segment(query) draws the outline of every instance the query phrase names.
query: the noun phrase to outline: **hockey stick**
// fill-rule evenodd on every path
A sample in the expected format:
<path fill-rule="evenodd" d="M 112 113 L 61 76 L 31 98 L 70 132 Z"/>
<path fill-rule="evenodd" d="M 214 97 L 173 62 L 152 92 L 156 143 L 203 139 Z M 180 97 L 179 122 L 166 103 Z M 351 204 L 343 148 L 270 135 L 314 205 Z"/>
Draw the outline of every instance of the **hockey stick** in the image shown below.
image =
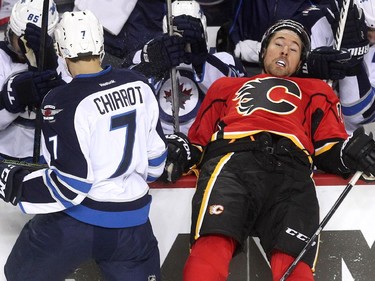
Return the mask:
<path fill-rule="evenodd" d="M 18 166 L 23 168 L 31 172 L 37 170 L 48 168 L 48 166 L 47 164 L 43 164 L 33 163 L 21 161 L 15 160 L 4 159 L 0 161 L 2 162 L 0 163 L 4 164 Z"/>
<path fill-rule="evenodd" d="M 356 183 L 361 176 L 363 172 L 359 171 L 357 171 L 353 176 L 337 200 L 324 218 L 315 232 L 307 242 L 307 243 L 300 253 L 289 267 L 281 278 L 280 281 L 285 281 L 289 276 L 295 268 L 297 264 L 302 258 L 305 254 L 315 243 L 316 238 L 318 237 L 324 227 L 328 222 L 345 198 L 352 188 Z"/>
<path fill-rule="evenodd" d="M 179 120 L 179 88 L 177 76 L 177 72 L 176 67 L 172 67 L 170 71 L 171 88 L 172 94 L 172 112 L 173 122 L 174 132 L 178 132 L 180 131 Z M 167 14 L 168 32 L 171 37 L 173 34 L 172 12 L 172 7 L 171 0 L 167 0 L 167 8 L 168 16 Z"/>
<path fill-rule="evenodd" d="M 341 45 L 344 33 L 345 26 L 349 9 L 350 5 L 353 4 L 353 0 L 343 0 L 343 2 L 342 7 L 340 12 L 339 23 L 336 31 L 335 38 L 334 42 L 333 47 L 335 50 L 339 50 L 341 47 Z M 332 79 L 326 82 L 332 87 L 333 83 Z"/>
<path fill-rule="evenodd" d="M 43 5 L 41 27 L 40 49 L 38 61 L 38 70 L 43 72 L 44 66 L 44 62 L 45 58 L 44 55 L 44 51 L 46 43 L 48 23 L 49 0 L 43 0 Z M 34 144 L 33 151 L 33 163 L 38 163 L 40 158 L 40 151 L 41 135 L 42 119 L 42 115 L 40 106 L 36 106 L 35 111 L 36 115 L 35 122 Z"/>
<path fill-rule="evenodd" d="M 348 13 L 349 7 L 352 3 L 353 6 L 353 0 L 343 0 L 343 4 L 340 13 L 340 15 L 338 27 L 336 31 L 334 43 L 333 47 L 337 50 L 341 48 L 341 45 L 343 37 L 344 31 Z"/>

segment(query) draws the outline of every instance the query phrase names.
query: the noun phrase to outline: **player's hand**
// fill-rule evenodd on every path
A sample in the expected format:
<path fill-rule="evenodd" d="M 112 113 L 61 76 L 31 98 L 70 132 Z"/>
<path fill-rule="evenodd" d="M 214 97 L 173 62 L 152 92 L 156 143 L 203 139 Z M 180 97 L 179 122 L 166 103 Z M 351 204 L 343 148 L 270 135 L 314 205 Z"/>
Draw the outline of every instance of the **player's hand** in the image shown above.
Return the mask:
<path fill-rule="evenodd" d="M 352 171 L 360 171 L 364 172 L 367 176 L 375 175 L 375 143 L 371 132 L 368 136 L 362 126 L 354 131 L 352 135 L 345 141 L 342 147 L 342 160 L 344 165 Z"/>
<path fill-rule="evenodd" d="M 349 51 L 345 49 L 337 50 L 333 49 L 333 47 L 320 47 L 313 50 L 309 55 L 306 64 L 307 68 L 307 72 L 303 73 L 311 77 L 321 79 L 327 79 L 336 80 L 343 79 L 346 75 L 347 70 L 350 66 L 349 61 L 351 59 L 351 55 Z"/>
<path fill-rule="evenodd" d="M 205 30 L 201 21 L 199 18 L 194 17 L 187 15 L 181 15 L 173 18 L 173 32 L 179 34 L 184 38 L 187 43 L 193 43 L 197 41 L 206 41 L 206 37 Z"/>
<path fill-rule="evenodd" d="M 141 61 L 145 63 L 149 63 L 151 68 L 154 68 L 155 72 L 160 72 L 162 73 L 169 70 L 170 68 L 178 65 L 184 62 L 185 49 L 185 41 L 181 36 L 177 35 L 170 36 L 167 34 L 163 34 L 163 35 L 155 38 L 145 44 L 141 52 Z"/>
<path fill-rule="evenodd" d="M 29 172 L 21 167 L 17 166 L 0 163 L 0 198 L 6 202 L 9 202 L 16 206 L 22 194 L 22 183 L 24 178 Z"/>
<path fill-rule="evenodd" d="M 240 41 L 235 45 L 234 54 L 236 57 L 244 61 L 255 63 L 259 63 L 259 54 L 261 46 L 261 43 L 257 41 L 253 40 L 242 40 L 244 41 Z"/>
<path fill-rule="evenodd" d="M 367 36 L 368 28 L 365 21 L 365 16 L 363 11 L 360 7 L 359 9 L 356 4 L 350 6 L 348 13 L 343 36 L 341 47 L 348 49 L 352 56 L 352 64 L 353 66 L 362 61 L 364 55 L 368 52 L 369 48 L 369 42 Z"/>
<path fill-rule="evenodd" d="M 46 70 L 44 71 L 27 71 L 16 75 L 10 78 L 4 86 L 0 94 L 5 108 L 10 112 L 15 113 L 24 112 L 27 107 L 32 108 L 39 107 L 44 97 L 51 89 L 64 83 L 55 70 Z"/>
<path fill-rule="evenodd" d="M 166 182 L 174 182 L 180 178 L 184 172 L 187 172 L 190 167 L 190 165 L 192 158 L 192 151 L 190 142 L 184 134 L 179 132 L 174 134 L 167 134 L 166 137 L 168 145 L 168 154 L 166 163 L 164 171 L 160 179 Z"/>
<path fill-rule="evenodd" d="M 369 48 L 369 42 L 367 36 L 368 27 L 365 22 L 365 17 L 362 9 L 355 4 L 353 4 L 353 0 L 350 1 L 348 12 L 344 28 L 343 36 L 340 47 L 343 48 L 348 49 L 352 56 L 350 61 L 352 73 L 348 73 L 348 75 L 355 75 L 358 68 L 363 59 L 363 56 L 368 52 Z M 334 36 L 336 36 L 340 17 L 340 12 L 335 5 L 331 5 L 331 9 L 326 10 L 329 12 L 326 15 L 326 16 L 331 25 L 333 32 Z M 338 3 L 340 6 L 342 1 L 338 1 Z M 338 7 L 341 9 L 341 6 Z"/>
<path fill-rule="evenodd" d="M 187 15 L 181 15 L 173 18 L 173 31 L 178 33 L 183 37 L 187 45 L 186 64 L 193 64 L 193 66 L 200 66 L 206 61 L 208 53 L 207 41 L 206 40 L 207 36 L 203 25 L 201 19 L 197 18 Z"/>
<path fill-rule="evenodd" d="M 25 40 L 21 40 L 20 44 L 21 49 L 25 54 L 28 59 L 30 65 L 36 68 L 41 55 L 40 48 L 41 32 L 41 28 L 31 23 L 27 23 L 24 35 L 23 36 Z M 47 33 L 46 37 L 44 53 L 44 62 L 43 69 L 48 69 L 55 70 L 58 66 L 58 59 L 53 43 L 53 39 Z M 35 62 L 31 62 L 32 59 L 27 54 L 28 50 L 26 49 L 31 49 L 35 55 Z"/>

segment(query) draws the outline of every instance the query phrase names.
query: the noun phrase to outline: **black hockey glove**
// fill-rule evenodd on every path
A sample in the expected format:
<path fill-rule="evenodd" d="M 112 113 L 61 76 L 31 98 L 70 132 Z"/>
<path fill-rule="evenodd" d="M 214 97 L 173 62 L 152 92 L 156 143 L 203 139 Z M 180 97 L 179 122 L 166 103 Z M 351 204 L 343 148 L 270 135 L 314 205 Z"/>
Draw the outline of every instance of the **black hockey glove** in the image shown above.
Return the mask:
<path fill-rule="evenodd" d="M 356 129 L 353 133 L 344 143 L 341 150 L 341 157 L 344 165 L 352 171 L 360 171 L 364 172 L 367 176 L 375 175 L 375 141 L 373 140 L 372 133 L 369 135 L 366 134 L 363 127 L 359 127 L 361 128 Z"/>
<path fill-rule="evenodd" d="M 48 92 L 51 89 L 64 83 L 55 70 L 47 70 L 42 72 L 36 71 L 27 71 L 17 75 L 9 79 L 1 91 L 1 98 L 5 108 L 10 112 L 15 113 L 24 112 L 28 106 L 31 109 L 35 107 L 39 107 L 44 97 Z"/>
<path fill-rule="evenodd" d="M 27 23 L 24 35 L 23 36 L 25 40 L 24 42 L 21 37 L 19 44 L 22 50 L 28 59 L 29 65 L 33 67 L 37 67 L 41 54 L 40 50 L 41 28 L 31 23 Z M 58 66 L 58 59 L 53 43 L 53 39 L 47 33 L 46 38 L 44 53 L 44 62 L 43 69 L 48 69 L 55 70 Z M 32 62 L 27 55 L 27 48 L 31 49 L 35 55 L 36 62 Z"/>
<path fill-rule="evenodd" d="M 164 34 L 150 41 L 143 47 L 141 54 L 141 61 L 144 63 L 149 63 L 149 67 L 152 68 L 154 73 L 157 74 L 163 73 L 173 67 L 178 65 L 184 61 L 185 47 L 185 43 L 184 39 L 180 36 L 176 35 L 170 36 L 168 34 Z"/>
<path fill-rule="evenodd" d="M 359 8 L 355 4 L 350 7 L 348 13 L 342 41 L 341 48 L 347 48 L 352 55 L 352 65 L 355 66 L 363 60 L 363 56 L 368 52 L 369 48 L 369 43 L 367 35 L 368 31 L 368 28 L 365 21 L 365 16 L 363 10 Z"/>
<path fill-rule="evenodd" d="M 21 167 L 17 166 L 0 163 L 0 198 L 6 202 L 9 202 L 14 205 L 17 205 L 21 197 L 22 193 L 22 183 L 24 178 L 29 172 Z"/>
<path fill-rule="evenodd" d="M 194 66 L 200 66 L 206 61 L 208 53 L 205 30 L 200 19 L 191 16 L 185 15 L 181 15 L 173 18 L 173 26 L 174 32 L 181 34 L 190 48 L 188 51 L 185 62 Z"/>
<path fill-rule="evenodd" d="M 356 4 L 353 4 L 353 0 L 350 0 L 349 8 L 345 25 L 344 30 L 342 41 L 340 47 L 343 48 L 348 49 L 352 56 L 352 58 L 350 61 L 350 67 L 349 71 L 346 75 L 355 75 L 362 60 L 364 55 L 368 52 L 369 48 L 369 42 L 367 38 L 367 34 L 368 28 L 365 22 L 365 17 L 362 9 L 358 8 Z M 337 30 L 340 17 L 339 12 L 334 4 L 331 11 L 334 13 L 328 13 L 327 18 L 331 24 L 334 35 L 335 37 Z M 341 4 L 342 0 L 337 2 Z"/>
<path fill-rule="evenodd" d="M 174 182 L 180 178 L 182 174 L 188 171 L 190 167 L 194 165 L 198 161 L 200 157 L 200 153 L 198 149 L 191 145 L 189 141 L 186 136 L 182 133 L 178 132 L 178 133 L 166 135 L 166 139 L 168 144 L 168 155 L 164 171 L 160 179 L 161 180 L 167 182 Z"/>
<path fill-rule="evenodd" d="M 351 59 L 351 55 L 348 50 L 344 49 L 338 50 L 333 49 L 333 47 L 320 47 L 313 50 L 309 55 L 306 64 L 307 68 L 307 72 L 304 72 L 307 76 L 320 79 L 327 79 L 336 80 L 343 79 L 346 75 L 347 70 L 350 66 L 348 61 Z"/>

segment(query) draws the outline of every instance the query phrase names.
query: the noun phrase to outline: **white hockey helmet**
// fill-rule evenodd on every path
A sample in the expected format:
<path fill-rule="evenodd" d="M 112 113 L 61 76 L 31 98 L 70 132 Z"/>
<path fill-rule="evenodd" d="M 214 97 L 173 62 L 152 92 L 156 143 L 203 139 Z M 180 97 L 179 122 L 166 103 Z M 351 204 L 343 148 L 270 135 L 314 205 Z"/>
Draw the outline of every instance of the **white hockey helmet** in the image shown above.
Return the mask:
<path fill-rule="evenodd" d="M 171 3 L 172 10 L 172 17 L 174 17 L 182 15 L 188 15 L 193 17 L 198 18 L 201 20 L 205 35 L 206 41 L 207 39 L 207 22 L 206 17 L 203 12 L 198 2 L 194 0 L 177 0 Z M 168 33 L 168 27 L 167 16 L 164 16 L 163 21 L 163 31 L 164 33 Z"/>
<path fill-rule="evenodd" d="M 355 3 L 360 9 L 361 7 L 365 15 L 365 20 L 368 27 L 375 29 L 375 0 L 355 0 Z"/>
<path fill-rule="evenodd" d="M 103 27 L 93 13 L 87 9 L 82 11 L 70 12 L 65 12 L 62 16 L 60 21 L 57 25 L 54 34 L 58 51 L 63 58 L 68 58 L 70 59 L 80 57 L 99 55 L 101 60 L 104 58 L 104 40 Z"/>
<path fill-rule="evenodd" d="M 8 29 L 7 33 L 9 33 L 9 28 L 15 35 L 20 36 L 24 33 L 26 26 L 29 22 L 41 27 L 43 7 L 43 0 L 20 0 L 16 2 L 12 9 L 8 25 Z M 55 2 L 53 0 L 49 0 L 48 19 L 48 23 L 47 32 L 50 36 L 53 34 L 56 24 L 58 23 L 59 17 Z"/>

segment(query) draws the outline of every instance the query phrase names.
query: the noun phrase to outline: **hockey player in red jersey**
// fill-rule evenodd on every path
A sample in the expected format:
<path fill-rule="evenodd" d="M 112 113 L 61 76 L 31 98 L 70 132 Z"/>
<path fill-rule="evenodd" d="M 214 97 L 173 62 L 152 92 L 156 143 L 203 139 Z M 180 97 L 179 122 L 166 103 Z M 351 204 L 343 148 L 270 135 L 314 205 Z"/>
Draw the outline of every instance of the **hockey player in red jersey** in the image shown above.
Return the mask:
<path fill-rule="evenodd" d="M 375 141 L 360 128 L 348 137 L 342 120 L 339 101 L 332 89 L 323 80 L 294 77 L 307 57 L 310 47 L 310 38 L 302 25 L 292 20 L 282 20 L 269 28 L 263 37 L 260 55 L 263 73 L 250 78 L 221 78 L 211 86 L 188 133 L 188 140 L 180 133 L 168 137 L 169 149 L 166 172 L 169 179 L 176 179 L 193 164 L 198 164 L 200 171 L 195 194 L 192 200 L 191 251 L 184 269 L 184 281 L 223 281 L 227 279 L 229 264 L 233 256 L 240 251 L 248 235 L 258 237 L 270 263 L 274 280 L 279 280 L 319 225 L 319 208 L 312 174 L 314 165 L 324 171 L 348 176 L 357 169 L 371 174 L 375 172 Z M 297 265 L 288 280 L 309 281 L 313 280 L 312 270 L 317 250 L 316 243 Z"/>

